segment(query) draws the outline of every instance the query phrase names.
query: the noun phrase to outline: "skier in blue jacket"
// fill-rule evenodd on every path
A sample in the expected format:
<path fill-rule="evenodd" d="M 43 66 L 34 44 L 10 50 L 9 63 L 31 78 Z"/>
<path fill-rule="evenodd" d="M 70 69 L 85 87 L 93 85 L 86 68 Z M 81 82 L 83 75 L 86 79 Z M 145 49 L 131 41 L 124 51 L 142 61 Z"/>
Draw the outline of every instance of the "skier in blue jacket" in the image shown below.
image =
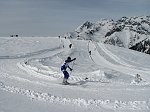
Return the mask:
<path fill-rule="evenodd" d="M 72 59 L 70 58 L 72 57 L 68 57 L 66 61 L 65 59 L 65 61 L 61 66 L 61 71 L 63 72 L 64 76 L 63 80 L 63 84 L 69 84 L 67 81 L 69 77 L 69 74 L 66 69 L 69 68 L 71 72 L 72 70 L 74 69 L 70 68 L 68 64 L 73 61 L 77 59 L 76 58 Z"/>

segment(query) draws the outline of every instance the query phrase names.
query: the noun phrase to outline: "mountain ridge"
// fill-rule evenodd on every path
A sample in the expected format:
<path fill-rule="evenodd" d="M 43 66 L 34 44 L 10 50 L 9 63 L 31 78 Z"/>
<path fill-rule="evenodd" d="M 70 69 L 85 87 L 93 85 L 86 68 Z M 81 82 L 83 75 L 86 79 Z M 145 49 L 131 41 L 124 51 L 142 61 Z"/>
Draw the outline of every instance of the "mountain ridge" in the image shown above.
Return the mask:
<path fill-rule="evenodd" d="M 140 16 L 136 17 L 123 17 L 115 21 L 111 19 L 101 19 L 101 20 L 94 23 L 87 21 L 85 22 L 76 29 L 74 31 L 65 33 L 63 37 L 68 38 L 75 38 L 79 40 L 90 40 L 100 42 L 107 44 L 123 47 L 143 52 L 150 54 L 150 52 L 146 52 L 149 51 L 150 51 L 150 41 L 149 43 L 150 37 L 150 16 Z M 144 43 L 142 44 L 139 43 Z M 144 44 L 145 43 L 147 44 Z"/>

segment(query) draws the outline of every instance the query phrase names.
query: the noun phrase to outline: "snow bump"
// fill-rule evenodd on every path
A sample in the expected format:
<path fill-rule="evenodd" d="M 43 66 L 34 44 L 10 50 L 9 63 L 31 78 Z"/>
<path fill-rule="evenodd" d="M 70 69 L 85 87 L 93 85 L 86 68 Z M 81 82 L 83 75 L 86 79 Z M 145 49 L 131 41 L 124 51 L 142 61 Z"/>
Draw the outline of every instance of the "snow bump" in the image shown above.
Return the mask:
<path fill-rule="evenodd" d="M 79 106 L 87 108 L 94 107 L 92 106 L 99 108 L 103 107 L 103 108 L 115 110 L 127 110 L 125 109 L 134 110 L 145 110 L 149 109 L 148 106 L 148 101 L 131 101 L 125 102 L 127 101 L 121 101 L 117 100 L 113 101 L 106 99 L 107 100 L 99 99 L 100 100 L 92 99 L 75 98 L 68 98 L 56 96 L 49 93 L 47 93 L 37 92 L 32 90 L 28 90 L 21 88 L 10 86 L 5 85 L 4 83 L 0 82 L 0 89 L 6 91 L 13 93 L 14 93 L 26 96 L 30 98 L 31 100 L 35 100 L 44 101 L 52 103 L 66 104 L 70 104 Z"/>

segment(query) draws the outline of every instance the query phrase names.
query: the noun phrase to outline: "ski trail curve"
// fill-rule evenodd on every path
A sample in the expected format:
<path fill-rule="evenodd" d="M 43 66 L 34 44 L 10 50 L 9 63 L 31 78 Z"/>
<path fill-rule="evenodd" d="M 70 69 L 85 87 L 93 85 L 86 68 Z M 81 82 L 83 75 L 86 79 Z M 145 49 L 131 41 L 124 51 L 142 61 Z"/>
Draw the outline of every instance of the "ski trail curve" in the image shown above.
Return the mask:
<path fill-rule="evenodd" d="M 91 51 L 93 51 L 93 50 L 97 48 L 94 46 L 89 46 L 94 44 L 92 43 L 93 44 L 89 44 L 93 41 L 88 41 L 87 45 L 88 53 Z M 89 54 L 90 59 L 91 59 L 94 64 L 98 65 L 94 60 L 91 55 L 92 55 L 93 52 L 90 53 L 92 54 Z"/>
<path fill-rule="evenodd" d="M 51 70 L 51 69 L 46 66 L 44 67 L 48 69 L 47 70 L 36 68 L 38 67 L 33 67 L 29 65 L 27 65 L 23 63 L 18 63 L 17 66 L 21 69 L 25 71 L 29 74 L 35 77 L 40 78 L 47 80 L 50 80 L 63 79 L 63 77 L 62 73 L 60 73 L 56 71 Z M 80 81 L 86 81 L 85 78 L 85 76 L 73 76 L 69 77 L 69 80 L 72 81 L 77 81 L 75 82 Z M 98 82 L 107 83 L 111 82 L 105 79 L 104 78 L 102 81 L 100 76 L 99 79 L 95 79 L 91 77 L 91 79 L 89 76 L 87 81 Z"/>
<path fill-rule="evenodd" d="M 100 49 L 104 52 L 105 52 L 106 56 L 107 55 L 115 61 L 121 65 L 123 65 L 129 67 L 133 67 L 133 66 L 126 63 L 122 60 L 112 53 L 106 48 L 104 44 L 101 43 L 97 44 L 96 42 L 97 46 L 99 46 Z"/>
<path fill-rule="evenodd" d="M 115 70 L 123 73 L 128 74 L 132 76 L 135 76 L 135 74 L 144 74 L 146 78 L 147 76 L 148 78 L 150 71 L 146 71 L 138 69 L 128 66 L 118 66 L 117 64 L 113 63 L 112 62 L 105 59 L 103 55 L 104 55 L 106 54 L 101 54 L 100 48 L 96 48 L 98 47 L 96 45 L 92 43 L 92 45 L 91 44 L 90 47 L 92 50 L 94 53 L 95 54 L 91 55 L 94 62 L 95 63 L 100 66 L 101 66 L 102 63 L 104 67 L 109 68 L 111 69 L 112 67 L 114 71 Z M 126 65 L 128 64 L 121 62 L 125 65 Z M 93 46 L 93 47 L 92 49 L 91 46 Z M 109 52 L 108 54 L 110 55 Z M 114 59 L 117 60 L 119 59 Z M 118 61 L 117 62 L 118 64 Z"/>

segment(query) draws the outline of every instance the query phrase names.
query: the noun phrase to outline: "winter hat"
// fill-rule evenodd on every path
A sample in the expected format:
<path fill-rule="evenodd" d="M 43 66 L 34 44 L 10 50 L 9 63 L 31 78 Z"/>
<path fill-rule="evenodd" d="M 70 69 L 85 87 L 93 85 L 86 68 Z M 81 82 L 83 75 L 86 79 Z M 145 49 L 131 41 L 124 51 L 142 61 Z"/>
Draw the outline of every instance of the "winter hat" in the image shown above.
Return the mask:
<path fill-rule="evenodd" d="M 67 60 L 64 62 L 68 63 L 66 62 L 71 62 L 71 57 L 67 57 Z"/>

